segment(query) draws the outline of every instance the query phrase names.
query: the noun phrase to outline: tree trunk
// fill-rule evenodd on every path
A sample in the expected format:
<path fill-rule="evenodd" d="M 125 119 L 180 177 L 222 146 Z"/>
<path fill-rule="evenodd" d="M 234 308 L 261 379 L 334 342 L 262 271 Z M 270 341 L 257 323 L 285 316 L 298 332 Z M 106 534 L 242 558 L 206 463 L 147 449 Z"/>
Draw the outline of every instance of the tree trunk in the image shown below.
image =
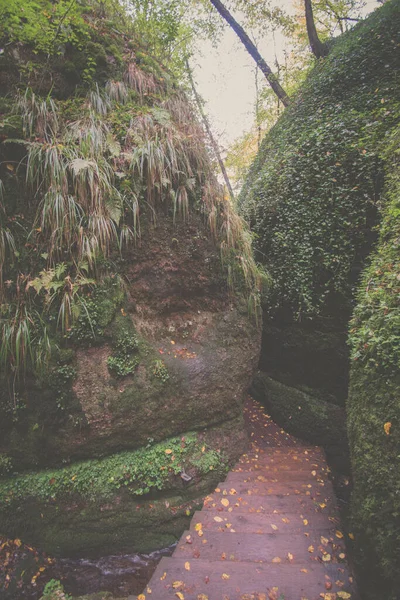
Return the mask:
<path fill-rule="evenodd" d="M 318 58 L 324 57 L 328 54 L 328 50 L 326 44 L 322 43 L 318 35 L 315 24 L 314 20 L 312 7 L 311 0 L 305 0 L 305 11 L 307 31 L 308 36 L 312 52 Z"/>
<path fill-rule="evenodd" d="M 210 0 L 213 5 L 236 33 L 244 45 L 246 49 L 255 61 L 275 93 L 286 107 L 289 103 L 289 98 L 272 71 L 260 54 L 256 47 L 244 30 L 237 22 L 227 8 L 222 3 L 220 0 Z"/>
<path fill-rule="evenodd" d="M 218 144 L 212 132 L 210 124 L 203 107 L 202 101 L 197 91 L 188 60 L 186 58 L 186 66 L 190 82 L 194 96 L 206 130 L 212 147 L 219 164 L 220 169 L 226 184 L 230 196 L 233 203 L 235 201 L 235 197 L 225 165 L 222 158 Z"/>

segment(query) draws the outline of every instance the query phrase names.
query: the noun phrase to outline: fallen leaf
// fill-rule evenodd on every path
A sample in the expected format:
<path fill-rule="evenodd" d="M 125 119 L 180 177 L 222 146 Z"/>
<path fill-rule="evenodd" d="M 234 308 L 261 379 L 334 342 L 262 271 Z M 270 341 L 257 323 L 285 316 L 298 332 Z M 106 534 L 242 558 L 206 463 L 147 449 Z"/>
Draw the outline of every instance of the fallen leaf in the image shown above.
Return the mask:
<path fill-rule="evenodd" d="M 201 537 L 203 536 L 203 531 L 200 529 L 198 532 L 198 536 Z"/>
<path fill-rule="evenodd" d="M 340 539 L 344 538 L 343 537 L 343 533 L 337 530 L 335 533 L 336 537 Z"/>
<path fill-rule="evenodd" d="M 190 564 L 189 562 L 185 562 L 185 566 L 184 564 L 185 570 L 190 571 Z"/>
<path fill-rule="evenodd" d="M 226 580 L 230 579 L 230 575 L 229 575 L 225 573 L 222 574 L 222 579 L 225 580 Z"/>
<path fill-rule="evenodd" d="M 342 599 L 345 600 L 349 600 L 351 598 L 351 594 L 348 593 L 343 591 L 339 591 L 338 593 L 337 591 L 337 597 Z"/>
<path fill-rule="evenodd" d="M 340 553 L 339 556 L 340 559 L 344 560 L 346 557 L 347 556 L 343 553 Z"/>
<path fill-rule="evenodd" d="M 311 473 L 311 474 L 315 477 L 317 473 L 316 472 L 314 469 Z"/>
<path fill-rule="evenodd" d="M 209 600 L 209 597 L 207 595 L 203 594 L 198 594 L 197 596 L 197 600 Z"/>
<path fill-rule="evenodd" d="M 176 592 L 175 595 L 179 600 L 184 600 L 184 595 L 180 592 Z"/>
<path fill-rule="evenodd" d="M 308 573 L 308 570 L 304 568 L 299 571 L 303 573 Z"/>
<path fill-rule="evenodd" d="M 145 598 L 146 598 L 144 594 L 140 594 L 137 598 L 137 600 L 145 600 Z"/>
<path fill-rule="evenodd" d="M 276 525 L 272 524 L 271 523 L 271 527 L 274 531 L 278 530 L 278 527 Z"/>
<path fill-rule="evenodd" d="M 387 436 L 388 435 L 390 434 L 391 426 L 392 428 L 392 423 L 390 422 L 386 422 L 384 425 L 384 430 Z"/>
<path fill-rule="evenodd" d="M 272 563 L 279 563 L 281 562 L 281 558 L 277 557 L 276 557 L 272 559 Z"/>
<path fill-rule="evenodd" d="M 160 578 L 161 581 L 165 580 L 167 574 L 165 571 L 162 576 Z"/>
<path fill-rule="evenodd" d="M 173 451 L 170 449 L 166 449 L 165 452 L 165 454 L 170 455 L 168 454 L 172 454 Z"/>
<path fill-rule="evenodd" d="M 351 540 L 354 540 L 355 538 L 354 534 L 353 533 L 349 533 L 348 535 Z"/>
<path fill-rule="evenodd" d="M 202 530 L 202 523 L 198 523 L 195 525 L 195 529 L 198 533 L 198 531 Z"/>
<path fill-rule="evenodd" d="M 308 520 L 307 519 L 303 519 L 303 523 L 306 527 L 308 524 Z"/>
<path fill-rule="evenodd" d="M 230 504 L 228 499 L 224 498 L 222 500 L 221 498 L 221 503 L 223 506 L 228 507 L 229 505 Z"/>
<path fill-rule="evenodd" d="M 224 520 L 220 517 L 216 516 L 215 518 L 214 516 L 214 521 L 218 522 L 222 522 Z"/>
<path fill-rule="evenodd" d="M 172 585 L 173 588 L 176 589 L 183 586 L 185 584 L 181 581 L 180 580 L 173 582 Z"/>
<path fill-rule="evenodd" d="M 324 562 L 328 562 L 331 561 L 331 555 L 329 553 L 322 555 L 322 559 Z"/>
<path fill-rule="evenodd" d="M 288 551 L 288 556 L 287 554 L 289 561 L 292 561 L 294 558 L 293 554 L 292 554 L 289 552 Z"/>
<path fill-rule="evenodd" d="M 314 546 L 312 545 L 311 544 L 308 548 L 308 552 L 312 553 L 313 551 L 314 553 Z"/>
<path fill-rule="evenodd" d="M 323 545 L 327 545 L 329 541 L 326 537 L 322 536 L 321 537 L 321 542 Z"/>

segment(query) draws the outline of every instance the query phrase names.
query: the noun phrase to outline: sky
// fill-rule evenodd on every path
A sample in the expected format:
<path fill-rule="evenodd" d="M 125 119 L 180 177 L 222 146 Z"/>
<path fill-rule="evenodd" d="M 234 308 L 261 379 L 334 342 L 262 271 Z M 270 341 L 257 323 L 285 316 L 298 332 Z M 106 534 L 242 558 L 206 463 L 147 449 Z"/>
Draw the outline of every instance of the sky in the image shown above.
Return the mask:
<path fill-rule="evenodd" d="M 254 61 L 249 55 L 234 32 L 227 26 L 220 40 L 218 48 L 214 48 L 210 42 L 205 41 L 200 43 L 198 53 L 191 63 L 199 92 L 206 103 L 206 109 L 214 130 L 222 148 L 226 148 L 245 132 L 250 130 L 254 119 L 255 87 Z M 258 46 L 261 54 L 272 68 L 276 50 L 278 57 L 282 55 L 286 43 L 282 36 L 277 35 L 275 49 L 272 38 L 263 40 Z M 279 6 L 293 12 L 293 0 L 279 0 Z M 367 0 L 365 14 L 376 8 L 377 4 L 376 0 Z"/>

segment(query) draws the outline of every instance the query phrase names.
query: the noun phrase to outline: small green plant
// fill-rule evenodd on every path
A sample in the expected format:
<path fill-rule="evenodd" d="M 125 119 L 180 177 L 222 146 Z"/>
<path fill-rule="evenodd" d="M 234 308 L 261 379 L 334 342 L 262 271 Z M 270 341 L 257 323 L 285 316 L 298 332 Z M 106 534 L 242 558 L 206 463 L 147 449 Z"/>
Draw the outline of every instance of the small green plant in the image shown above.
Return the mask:
<path fill-rule="evenodd" d="M 7 456 L 4 454 L 0 453 L 0 477 L 6 476 L 10 474 L 13 468 L 11 459 Z"/>
<path fill-rule="evenodd" d="M 118 353 L 107 358 L 107 363 L 108 367 L 111 372 L 116 376 L 123 377 L 128 375 L 133 374 L 140 361 L 138 356 L 133 356 L 129 354 L 122 353 Z"/>
<path fill-rule="evenodd" d="M 43 595 L 40 600 L 72 600 L 72 597 L 66 594 L 62 585 L 59 580 L 51 579 L 46 585 L 43 592 Z"/>
<path fill-rule="evenodd" d="M 156 360 L 153 367 L 152 372 L 154 376 L 164 383 L 165 383 L 169 380 L 170 376 L 168 372 L 167 368 L 165 364 L 162 360 Z"/>

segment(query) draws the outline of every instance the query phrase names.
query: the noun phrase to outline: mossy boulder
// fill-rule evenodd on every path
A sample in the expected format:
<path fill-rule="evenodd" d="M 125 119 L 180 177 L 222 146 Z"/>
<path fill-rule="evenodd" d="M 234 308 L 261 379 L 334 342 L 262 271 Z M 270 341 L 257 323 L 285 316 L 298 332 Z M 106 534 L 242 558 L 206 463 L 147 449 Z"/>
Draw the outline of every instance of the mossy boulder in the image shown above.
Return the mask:
<path fill-rule="evenodd" d="M 337 469 L 343 473 L 348 473 L 350 469 L 349 456 L 346 428 L 346 419 L 344 409 L 331 403 L 322 397 L 315 396 L 270 378 L 267 374 L 259 372 L 254 379 L 251 389 L 252 395 L 265 406 L 267 411 L 278 424 L 288 432 L 312 444 L 321 446 L 325 449 L 329 462 Z"/>
<path fill-rule="evenodd" d="M 351 511 L 356 538 L 357 559 L 364 573 L 368 573 L 368 583 L 363 590 L 366 598 L 384 597 L 391 600 L 397 599 L 400 586 L 399 566 L 400 562 L 400 471 L 399 467 L 400 449 L 400 310 L 399 305 L 400 281 L 400 184 L 398 162 L 399 137 L 399 130 L 388 142 L 387 152 L 394 160 L 392 176 L 386 191 L 387 200 L 378 246 L 360 284 L 358 300 L 350 326 L 351 366 L 349 399 L 347 403 L 348 417 L 348 432 L 350 444 L 354 483 Z"/>

